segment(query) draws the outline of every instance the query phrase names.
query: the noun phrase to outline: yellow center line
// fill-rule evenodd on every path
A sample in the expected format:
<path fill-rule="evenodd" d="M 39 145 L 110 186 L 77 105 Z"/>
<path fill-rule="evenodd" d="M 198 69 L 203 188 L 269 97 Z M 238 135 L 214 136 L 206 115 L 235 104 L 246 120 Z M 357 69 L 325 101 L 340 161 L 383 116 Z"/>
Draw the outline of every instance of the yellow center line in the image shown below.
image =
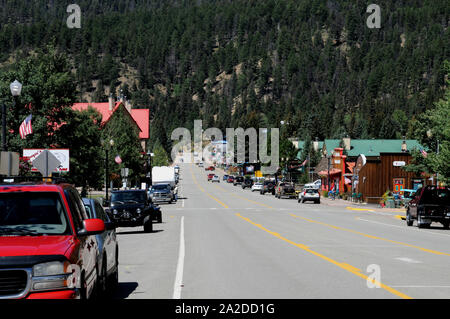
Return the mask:
<path fill-rule="evenodd" d="M 412 299 L 411 297 L 396 290 L 382 283 L 370 278 L 362 273 L 359 269 L 353 266 L 346 263 L 341 263 L 310 249 L 308 246 L 302 244 L 296 243 L 284 237 L 277 233 L 271 231 L 261 225 L 254 222 L 248 218 L 244 217 L 239 214 L 235 214 L 240 218 L 259 228 L 272 235 L 282 240 L 303 250 L 308 252 L 329 262 L 335 265 L 368 281 L 369 281 L 395 295 L 404 299 Z"/>
<path fill-rule="evenodd" d="M 229 194 L 233 196 L 247 201 L 263 207 L 268 207 L 266 208 L 274 209 L 273 207 L 268 205 L 251 200 L 241 196 L 235 194 L 230 192 L 226 192 Z M 227 191 L 223 188 L 217 185 L 213 185 L 217 188 L 225 192 Z"/>
<path fill-rule="evenodd" d="M 328 224 L 310 219 L 293 214 L 290 214 L 292 217 L 304 220 L 313 223 L 319 224 L 327 227 L 344 231 L 352 233 L 369 238 L 389 242 L 400 245 L 421 250 L 432 254 L 450 256 L 450 254 L 428 249 L 421 247 L 397 241 L 384 238 L 366 234 L 364 233 L 349 229 L 338 226 Z"/>
<path fill-rule="evenodd" d="M 346 206 L 346 209 L 356 211 L 365 211 L 374 212 L 374 210 L 362 208 L 356 208 L 348 206 L 347 208 Z"/>
<path fill-rule="evenodd" d="M 221 205 L 225 208 L 229 208 L 226 204 L 221 201 L 207 192 L 206 192 L 204 188 L 200 186 L 193 172 L 191 166 L 190 169 L 194 182 L 199 189 L 212 199 L 219 203 Z"/>

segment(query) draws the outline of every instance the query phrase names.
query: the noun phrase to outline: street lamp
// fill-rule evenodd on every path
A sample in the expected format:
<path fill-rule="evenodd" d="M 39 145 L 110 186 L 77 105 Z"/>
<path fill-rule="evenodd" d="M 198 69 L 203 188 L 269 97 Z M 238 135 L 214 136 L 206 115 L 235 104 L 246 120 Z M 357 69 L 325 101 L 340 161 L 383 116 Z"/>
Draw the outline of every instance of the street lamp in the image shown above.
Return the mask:
<path fill-rule="evenodd" d="M 148 180 L 147 188 L 148 190 L 148 186 L 152 186 L 152 159 L 151 159 L 154 155 L 154 153 L 152 153 L 149 151 L 147 152 L 148 160 L 148 171 L 146 176 Z"/>
<path fill-rule="evenodd" d="M 16 80 L 10 84 L 10 90 L 13 97 L 13 109 L 15 109 L 16 103 L 16 98 L 21 95 L 22 88 L 22 84 L 18 81 Z M 4 103 L 2 106 L 2 150 L 6 152 L 6 106 Z"/>
<path fill-rule="evenodd" d="M 109 195 L 108 197 L 109 171 L 109 158 L 108 154 L 109 148 L 106 142 L 102 140 L 102 146 L 106 147 L 105 148 L 105 175 L 106 193 L 105 200 L 108 201 Z M 109 145 L 111 149 L 114 145 L 114 140 L 112 139 L 110 139 L 109 144 Z"/>

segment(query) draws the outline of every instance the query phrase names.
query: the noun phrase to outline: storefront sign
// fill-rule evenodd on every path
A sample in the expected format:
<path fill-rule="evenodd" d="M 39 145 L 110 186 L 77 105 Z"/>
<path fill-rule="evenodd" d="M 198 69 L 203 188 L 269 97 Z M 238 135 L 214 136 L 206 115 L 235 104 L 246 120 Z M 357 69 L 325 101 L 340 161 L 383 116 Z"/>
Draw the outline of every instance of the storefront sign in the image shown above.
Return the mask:
<path fill-rule="evenodd" d="M 394 161 L 393 164 L 394 167 L 401 167 L 406 165 L 405 161 Z"/>

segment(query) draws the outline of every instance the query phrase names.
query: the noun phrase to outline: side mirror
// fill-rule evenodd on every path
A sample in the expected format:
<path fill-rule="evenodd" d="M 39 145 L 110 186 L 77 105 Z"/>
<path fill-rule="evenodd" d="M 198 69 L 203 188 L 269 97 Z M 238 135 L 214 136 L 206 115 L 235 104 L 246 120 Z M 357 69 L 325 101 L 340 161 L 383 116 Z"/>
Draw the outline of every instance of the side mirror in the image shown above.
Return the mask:
<path fill-rule="evenodd" d="M 88 219 L 83 221 L 84 227 L 84 229 L 78 232 L 78 236 L 87 236 L 100 234 L 104 232 L 105 230 L 105 223 L 100 219 Z"/>

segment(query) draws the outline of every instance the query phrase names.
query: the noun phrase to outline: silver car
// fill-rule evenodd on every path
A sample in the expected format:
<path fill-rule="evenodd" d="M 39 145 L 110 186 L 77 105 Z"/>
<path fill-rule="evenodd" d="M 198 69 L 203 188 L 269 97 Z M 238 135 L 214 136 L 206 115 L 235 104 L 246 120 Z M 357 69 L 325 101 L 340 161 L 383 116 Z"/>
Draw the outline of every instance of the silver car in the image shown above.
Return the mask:
<path fill-rule="evenodd" d="M 306 188 L 301 192 L 299 193 L 298 198 L 298 202 L 304 203 L 306 201 L 313 201 L 318 204 L 320 204 L 320 194 L 318 190 L 313 188 Z"/>
<path fill-rule="evenodd" d="M 216 182 L 220 183 L 220 179 L 219 176 L 216 175 L 215 174 L 211 180 L 211 182 Z"/>

